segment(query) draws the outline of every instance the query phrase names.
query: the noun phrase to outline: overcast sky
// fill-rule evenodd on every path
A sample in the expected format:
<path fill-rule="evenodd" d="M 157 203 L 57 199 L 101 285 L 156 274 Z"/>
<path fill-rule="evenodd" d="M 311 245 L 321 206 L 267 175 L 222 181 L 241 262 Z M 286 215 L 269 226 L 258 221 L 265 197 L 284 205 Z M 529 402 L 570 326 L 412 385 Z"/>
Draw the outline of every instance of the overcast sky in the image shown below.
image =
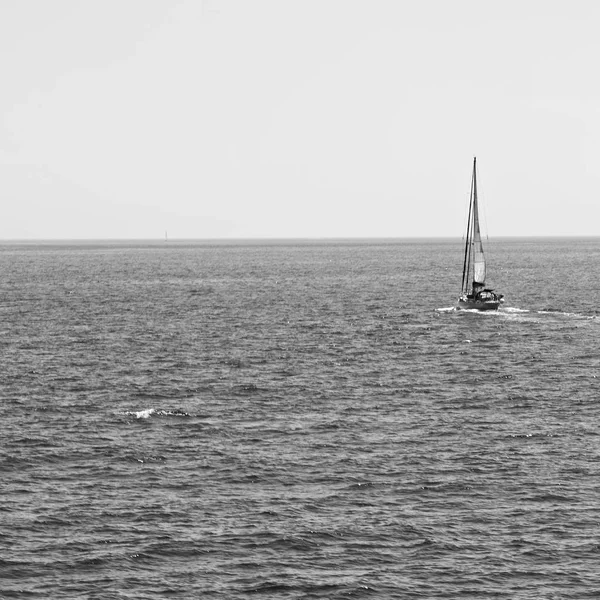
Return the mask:
<path fill-rule="evenodd" d="M 484 212 L 482 223 L 487 235 L 600 235 L 600 2 L 593 0 L 107 0 L 1 0 L 0 11 L 0 239 L 41 238 L 163 238 L 251 237 L 461 236 L 465 225 L 473 155 L 477 155 Z"/>

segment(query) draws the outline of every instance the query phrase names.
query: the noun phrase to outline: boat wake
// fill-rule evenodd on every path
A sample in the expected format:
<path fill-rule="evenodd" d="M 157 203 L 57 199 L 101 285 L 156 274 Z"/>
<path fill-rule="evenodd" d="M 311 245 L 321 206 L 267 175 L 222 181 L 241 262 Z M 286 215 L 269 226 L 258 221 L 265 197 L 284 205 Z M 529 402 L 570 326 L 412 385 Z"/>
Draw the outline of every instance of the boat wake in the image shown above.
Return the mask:
<path fill-rule="evenodd" d="M 514 307 L 501 307 L 497 310 L 490 310 L 484 311 L 476 309 L 467 309 L 452 306 L 448 307 L 442 307 L 434 309 L 435 312 L 444 314 L 453 313 L 480 314 L 478 315 L 492 316 L 496 315 L 501 317 L 517 319 L 523 316 L 526 320 L 533 318 L 539 319 L 542 316 L 562 318 L 581 320 L 597 320 L 597 315 L 588 315 L 558 310 L 546 310 L 525 309 Z"/>
<path fill-rule="evenodd" d="M 560 311 L 561 310 L 538 310 L 536 314 L 561 316 L 566 317 L 579 319 L 590 320 L 596 319 L 596 315 L 587 315 L 576 313 Z"/>
<path fill-rule="evenodd" d="M 516 307 L 508 307 L 502 309 L 502 312 L 508 315 L 544 315 L 584 320 L 592 320 L 596 319 L 596 315 L 586 315 L 578 313 L 563 311 L 559 309 L 546 309 L 542 310 L 528 309 L 523 309 Z"/>

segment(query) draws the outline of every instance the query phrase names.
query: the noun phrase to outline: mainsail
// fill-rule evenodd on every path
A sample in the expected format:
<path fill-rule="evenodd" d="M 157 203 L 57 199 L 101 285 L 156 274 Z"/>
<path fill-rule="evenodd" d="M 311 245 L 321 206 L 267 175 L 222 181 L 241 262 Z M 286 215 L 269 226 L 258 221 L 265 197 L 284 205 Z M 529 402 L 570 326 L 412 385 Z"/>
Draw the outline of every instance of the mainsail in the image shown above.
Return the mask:
<path fill-rule="evenodd" d="M 473 183 L 473 233 L 472 237 L 473 253 L 473 265 L 474 269 L 473 274 L 473 283 L 484 284 L 486 276 L 486 268 L 480 231 L 478 210 L 477 189 L 475 165 L 476 158 L 474 160 Z"/>

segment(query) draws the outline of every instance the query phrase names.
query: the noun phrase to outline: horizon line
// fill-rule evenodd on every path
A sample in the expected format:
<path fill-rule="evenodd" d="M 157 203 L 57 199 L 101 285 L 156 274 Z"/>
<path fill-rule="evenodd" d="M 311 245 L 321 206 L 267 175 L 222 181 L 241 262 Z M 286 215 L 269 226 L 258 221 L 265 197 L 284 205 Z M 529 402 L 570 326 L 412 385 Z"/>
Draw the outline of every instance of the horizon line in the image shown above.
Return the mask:
<path fill-rule="evenodd" d="M 263 242 L 268 241 L 342 241 L 349 240 L 364 241 L 379 240 L 383 241 L 404 240 L 457 240 L 464 239 L 464 236 L 448 235 L 410 235 L 406 236 L 292 236 L 288 237 L 270 236 L 209 237 L 175 237 L 166 239 L 158 237 L 99 237 L 79 238 L 75 237 L 47 238 L 42 237 L 30 238 L 0 238 L 0 244 L 13 243 L 26 243 L 103 242 L 148 242 L 166 244 L 181 242 L 212 242 L 245 241 Z M 486 240 L 513 239 L 562 239 L 585 238 L 589 239 L 600 238 L 600 234 L 545 234 L 523 235 L 496 235 L 491 238 L 486 235 Z"/>

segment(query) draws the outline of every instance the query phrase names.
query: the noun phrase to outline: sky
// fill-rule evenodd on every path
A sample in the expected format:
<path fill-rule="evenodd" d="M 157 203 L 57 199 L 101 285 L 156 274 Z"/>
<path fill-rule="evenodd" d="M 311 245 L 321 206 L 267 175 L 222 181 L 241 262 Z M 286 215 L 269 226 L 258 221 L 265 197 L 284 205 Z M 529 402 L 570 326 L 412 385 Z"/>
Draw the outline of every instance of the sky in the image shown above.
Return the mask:
<path fill-rule="evenodd" d="M 460 237 L 465 229 L 473 156 L 477 158 L 483 232 L 490 237 L 600 235 L 600 79 L 598 75 L 600 2 L 593 0 L 89 0 L 1 0 L 0 11 L 0 239 L 154 239 L 203 238 Z"/>

